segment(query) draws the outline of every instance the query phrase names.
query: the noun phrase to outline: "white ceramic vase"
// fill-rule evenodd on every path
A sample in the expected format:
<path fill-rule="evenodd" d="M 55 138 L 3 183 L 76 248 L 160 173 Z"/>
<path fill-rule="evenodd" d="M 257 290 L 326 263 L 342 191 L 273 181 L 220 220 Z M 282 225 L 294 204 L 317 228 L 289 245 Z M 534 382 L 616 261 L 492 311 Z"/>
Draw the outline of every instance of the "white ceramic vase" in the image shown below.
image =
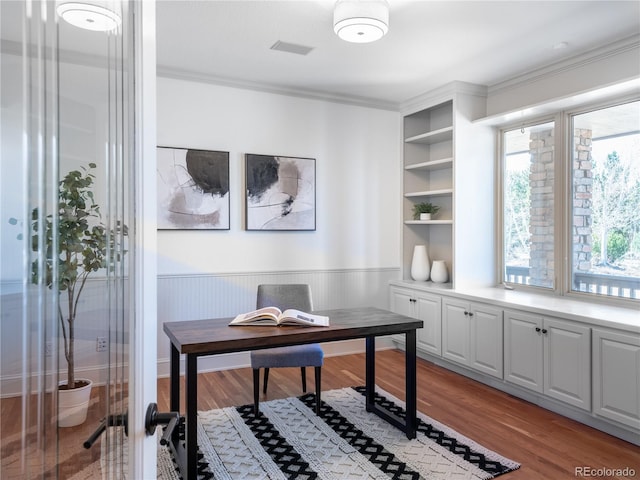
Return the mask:
<path fill-rule="evenodd" d="M 426 245 L 415 245 L 411 265 L 411 277 L 416 281 L 428 281 L 430 274 L 430 262 L 427 250 Z"/>
<path fill-rule="evenodd" d="M 446 283 L 448 280 L 448 273 L 445 261 L 439 260 L 434 260 L 431 270 L 431 280 L 436 283 Z"/>

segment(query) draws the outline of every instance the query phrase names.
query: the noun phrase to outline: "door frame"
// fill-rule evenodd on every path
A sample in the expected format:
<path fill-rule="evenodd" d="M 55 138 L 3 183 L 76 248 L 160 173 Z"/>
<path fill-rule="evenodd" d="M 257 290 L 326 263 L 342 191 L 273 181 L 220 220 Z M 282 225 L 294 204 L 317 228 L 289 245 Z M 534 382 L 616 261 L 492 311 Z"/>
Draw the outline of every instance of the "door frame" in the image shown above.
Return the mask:
<path fill-rule="evenodd" d="M 145 420 L 147 405 L 157 402 L 157 258 L 156 181 L 156 61 L 155 0 L 131 2 L 133 14 L 134 53 L 130 66 L 135 79 L 133 106 L 134 136 L 134 162 L 132 188 L 135 228 L 133 251 L 132 298 L 129 353 L 129 461 L 128 472 L 129 478 L 156 478 L 158 440 L 156 436 L 147 436 L 145 432 Z"/>

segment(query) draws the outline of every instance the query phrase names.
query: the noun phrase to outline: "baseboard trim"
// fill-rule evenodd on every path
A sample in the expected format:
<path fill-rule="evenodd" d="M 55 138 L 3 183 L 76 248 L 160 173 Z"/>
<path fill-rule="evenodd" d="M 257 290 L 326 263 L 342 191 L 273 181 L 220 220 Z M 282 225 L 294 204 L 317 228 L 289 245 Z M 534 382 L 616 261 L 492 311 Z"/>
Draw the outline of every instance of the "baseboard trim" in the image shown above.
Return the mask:
<path fill-rule="evenodd" d="M 93 366 L 76 368 L 76 379 L 83 378 L 87 378 L 92 380 L 94 386 L 102 386 L 106 385 L 108 376 L 108 370 L 104 365 Z M 0 380 L 0 398 L 13 398 L 21 395 L 23 384 L 22 376 L 18 375 L 5 375 Z M 66 380 L 67 369 L 59 371 L 59 376 L 54 378 L 54 373 L 41 376 L 45 379 L 45 391 L 50 392 L 57 388 L 58 381 Z M 128 372 L 128 363 L 119 363 L 113 367 L 119 371 Z M 39 393 L 34 390 L 32 394 Z M 127 376 L 123 381 L 128 381 Z M 34 380 L 37 377 L 33 376 Z"/>

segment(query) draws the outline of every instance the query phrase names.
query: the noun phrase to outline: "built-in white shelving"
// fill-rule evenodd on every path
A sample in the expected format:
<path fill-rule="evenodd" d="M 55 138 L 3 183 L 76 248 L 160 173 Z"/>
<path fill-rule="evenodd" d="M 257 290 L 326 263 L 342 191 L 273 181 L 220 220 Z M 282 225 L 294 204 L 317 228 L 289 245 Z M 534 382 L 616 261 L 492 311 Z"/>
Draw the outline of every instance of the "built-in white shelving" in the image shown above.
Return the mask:
<path fill-rule="evenodd" d="M 453 224 L 453 220 L 448 219 L 450 220 L 442 219 L 444 220 L 406 220 L 404 223 L 407 225 L 451 225 Z"/>
<path fill-rule="evenodd" d="M 427 145 L 431 144 L 438 143 L 445 141 L 451 141 L 453 137 L 453 126 L 447 126 L 449 127 L 441 128 L 436 130 L 430 131 L 409 137 L 404 139 L 406 143 L 418 143 Z"/>
<path fill-rule="evenodd" d="M 423 170 L 427 171 L 432 170 L 437 170 L 451 168 L 453 165 L 453 158 L 442 158 L 444 159 L 433 160 L 405 166 L 405 170 Z"/>
<path fill-rule="evenodd" d="M 482 88 L 458 90 L 454 84 L 449 93 L 442 93 L 420 103 L 403 112 L 403 143 L 402 238 L 403 280 L 411 284 L 411 259 L 415 245 L 426 245 L 430 260 L 443 260 L 448 268 L 450 285 L 478 284 L 485 285 L 494 283 L 495 262 L 494 173 L 495 135 L 491 127 L 472 124 L 472 119 L 480 117 L 487 108 Z M 414 205 L 427 201 L 440 208 L 430 220 L 414 220 Z M 488 210 L 480 213 L 479 206 L 488 206 Z M 443 284 L 433 284 L 434 289 L 444 288 Z"/>
<path fill-rule="evenodd" d="M 449 196 L 453 194 L 453 189 L 449 188 L 449 189 L 430 190 L 415 192 L 411 192 L 405 193 L 405 197 L 409 198 L 424 197 Z"/>
<path fill-rule="evenodd" d="M 404 151 L 403 194 L 404 198 L 403 217 L 403 239 L 404 279 L 410 280 L 409 265 L 414 245 L 425 244 L 432 259 L 445 260 L 448 270 L 452 272 L 452 233 L 454 221 L 453 208 L 454 185 L 453 181 L 454 155 L 453 100 L 447 100 L 441 103 L 410 113 L 404 117 Z M 422 202 L 429 202 L 439 207 L 438 213 L 430 220 L 413 220 L 413 206 Z"/>

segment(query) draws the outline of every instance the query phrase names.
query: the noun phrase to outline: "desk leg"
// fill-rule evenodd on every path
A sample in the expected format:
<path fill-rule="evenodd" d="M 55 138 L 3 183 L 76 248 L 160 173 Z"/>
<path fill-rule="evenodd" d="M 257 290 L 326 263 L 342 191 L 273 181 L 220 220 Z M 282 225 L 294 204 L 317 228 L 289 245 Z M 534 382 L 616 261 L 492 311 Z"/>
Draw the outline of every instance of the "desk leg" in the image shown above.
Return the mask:
<path fill-rule="evenodd" d="M 365 338 L 366 344 L 365 378 L 365 390 L 366 412 L 373 412 L 375 405 L 375 337 L 370 336 Z"/>
<path fill-rule="evenodd" d="M 172 343 L 171 345 L 170 368 L 170 411 L 175 412 L 180 412 L 180 353 Z"/>
<path fill-rule="evenodd" d="M 198 448 L 197 441 L 197 355 L 188 354 L 186 358 L 186 374 L 185 378 L 186 404 L 186 430 L 185 434 L 186 446 L 186 458 L 187 464 L 185 480 L 195 480 L 197 477 L 197 453 Z"/>
<path fill-rule="evenodd" d="M 170 411 L 180 413 L 180 353 L 173 344 L 171 344 L 170 365 Z M 179 429 L 175 427 L 172 437 L 172 442 L 174 449 L 179 442 Z"/>
<path fill-rule="evenodd" d="M 417 422 L 416 418 L 417 400 L 417 389 L 416 385 L 417 381 L 416 362 L 416 330 L 412 330 L 406 333 L 406 347 L 405 358 L 406 364 L 405 368 L 406 376 L 406 432 L 407 438 L 411 439 L 416 438 Z"/>

